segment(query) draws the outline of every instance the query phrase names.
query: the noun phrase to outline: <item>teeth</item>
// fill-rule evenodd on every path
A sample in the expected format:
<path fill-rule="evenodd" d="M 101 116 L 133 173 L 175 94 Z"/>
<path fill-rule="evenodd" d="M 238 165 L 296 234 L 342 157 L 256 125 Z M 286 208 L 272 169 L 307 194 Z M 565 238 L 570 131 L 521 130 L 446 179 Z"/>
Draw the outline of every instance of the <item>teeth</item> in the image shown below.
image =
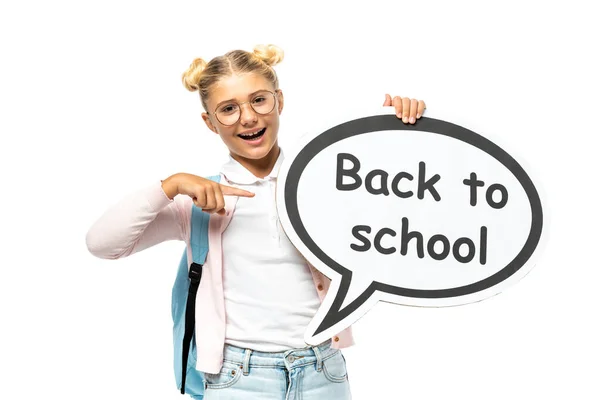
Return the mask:
<path fill-rule="evenodd" d="M 240 135 L 237 135 L 243 138 L 251 138 L 258 137 L 263 134 L 266 128 L 264 128 L 251 133 L 238 134 Z"/>
<path fill-rule="evenodd" d="M 249 133 L 239 134 L 242 136 L 249 137 L 247 136 L 252 136 L 262 131 L 262 129 L 259 129 L 259 130 Z"/>

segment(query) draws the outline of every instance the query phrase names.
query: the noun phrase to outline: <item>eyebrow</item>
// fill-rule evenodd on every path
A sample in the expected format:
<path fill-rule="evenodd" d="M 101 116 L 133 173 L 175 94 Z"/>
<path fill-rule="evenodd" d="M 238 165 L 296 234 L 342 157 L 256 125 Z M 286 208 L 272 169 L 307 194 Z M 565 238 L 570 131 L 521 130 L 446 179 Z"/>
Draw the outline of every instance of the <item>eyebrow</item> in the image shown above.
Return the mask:
<path fill-rule="evenodd" d="M 235 99 L 228 99 L 220 102 L 216 105 L 217 107 L 222 104 L 224 103 L 231 102 L 237 102 L 237 100 Z M 260 89 L 256 91 L 249 94 L 248 97 L 250 97 L 260 92 L 269 91 L 266 89 Z"/>

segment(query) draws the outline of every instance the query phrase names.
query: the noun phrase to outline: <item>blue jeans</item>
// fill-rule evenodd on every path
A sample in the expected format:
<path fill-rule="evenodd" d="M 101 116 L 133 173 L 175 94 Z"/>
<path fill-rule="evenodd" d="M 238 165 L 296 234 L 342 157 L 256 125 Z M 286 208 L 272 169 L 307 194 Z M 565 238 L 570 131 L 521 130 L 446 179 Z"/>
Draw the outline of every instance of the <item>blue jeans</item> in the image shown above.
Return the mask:
<path fill-rule="evenodd" d="M 350 400 L 351 398 L 345 360 L 340 350 L 331 348 L 329 341 L 318 346 L 290 350 L 283 352 L 258 352 L 229 345 L 225 345 L 223 366 L 219 374 L 205 374 L 206 387 L 204 400 L 242 400 Z"/>

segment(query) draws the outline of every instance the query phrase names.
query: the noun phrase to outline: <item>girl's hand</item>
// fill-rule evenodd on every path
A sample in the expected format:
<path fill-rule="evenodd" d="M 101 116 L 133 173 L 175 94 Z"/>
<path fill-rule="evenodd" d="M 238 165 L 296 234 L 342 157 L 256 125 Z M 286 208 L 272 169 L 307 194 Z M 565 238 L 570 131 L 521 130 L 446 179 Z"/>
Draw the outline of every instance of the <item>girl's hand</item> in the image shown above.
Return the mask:
<path fill-rule="evenodd" d="M 402 97 L 396 96 L 392 99 L 390 95 L 386 93 L 386 97 L 383 106 L 394 106 L 397 117 L 402 119 L 403 122 L 413 124 L 421 117 L 426 107 L 424 101 L 421 100 L 411 99 L 407 97 Z"/>
<path fill-rule="evenodd" d="M 171 176 L 162 182 L 162 186 L 165 193 L 171 200 L 178 194 L 188 195 L 193 201 L 196 206 L 208 213 L 216 213 L 220 215 L 225 215 L 225 207 L 224 195 L 248 197 L 254 197 L 254 193 L 237 188 L 220 184 L 211 180 L 194 175 L 185 173 L 179 173 Z"/>

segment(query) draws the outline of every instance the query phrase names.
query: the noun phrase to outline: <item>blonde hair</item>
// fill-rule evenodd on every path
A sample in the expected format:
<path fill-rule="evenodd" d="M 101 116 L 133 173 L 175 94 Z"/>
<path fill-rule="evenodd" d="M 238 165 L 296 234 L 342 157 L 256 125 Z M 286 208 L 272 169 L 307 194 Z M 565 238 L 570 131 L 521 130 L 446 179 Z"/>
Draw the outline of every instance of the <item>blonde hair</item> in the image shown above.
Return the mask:
<path fill-rule="evenodd" d="M 210 94 L 211 89 L 221 78 L 237 73 L 247 73 L 251 72 L 261 75 L 268 81 L 272 83 L 274 88 L 278 89 L 278 79 L 276 73 L 272 67 L 283 60 L 283 49 L 271 44 L 269 45 L 259 45 L 255 46 L 252 53 L 242 50 L 234 50 L 229 52 L 224 55 L 213 58 L 209 63 L 200 58 L 196 58 L 189 67 L 182 75 L 182 81 L 185 88 L 192 92 L 199 91 L 202 104 L 205 110 L 208 111 L 206 104 Z"/>

